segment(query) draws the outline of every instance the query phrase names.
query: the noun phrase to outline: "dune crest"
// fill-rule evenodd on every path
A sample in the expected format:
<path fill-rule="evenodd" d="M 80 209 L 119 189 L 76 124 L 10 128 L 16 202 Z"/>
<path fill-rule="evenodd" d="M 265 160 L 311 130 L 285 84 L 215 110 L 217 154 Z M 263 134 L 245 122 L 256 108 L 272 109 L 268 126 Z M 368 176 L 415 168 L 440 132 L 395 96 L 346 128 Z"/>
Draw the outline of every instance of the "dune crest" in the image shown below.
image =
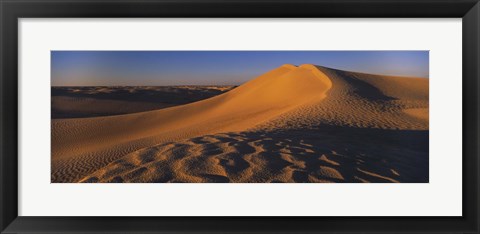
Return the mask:
<path fill-rule="evenodd" d="M 131 152 L 154 145 L 204 135 L 225 132 L 238 132 L 253 128 L 258 125 L 306 104 L 319 102 L 325 98 L 327 91 L 333 86 L 328 76 L 312 65 L 303 65 L 299 67 L 291 65 L 283 65 L 223 94 L 204 100 L 180 106 L 154 111 L 114 116 L 77 119 L 61 119 L 52 121 L 52 182 L 74 182 L 115 160 Z"/>

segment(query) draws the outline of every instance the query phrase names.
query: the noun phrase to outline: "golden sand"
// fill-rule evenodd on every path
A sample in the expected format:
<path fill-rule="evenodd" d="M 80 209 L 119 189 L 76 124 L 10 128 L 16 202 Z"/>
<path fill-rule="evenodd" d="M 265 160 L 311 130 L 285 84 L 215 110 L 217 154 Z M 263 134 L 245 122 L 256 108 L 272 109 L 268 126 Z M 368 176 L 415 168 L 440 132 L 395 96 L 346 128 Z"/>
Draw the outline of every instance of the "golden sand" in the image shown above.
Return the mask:
<path fill-rule="evenodd" d="M 428 79 L 381 76 L 343 71 L 311 65 L 283 65 L 223 94 L 193 103 L 157 110 L 138 113 L 103 117 L 52 120 L 52 182 L 423 182 L 428 181 Z"/>

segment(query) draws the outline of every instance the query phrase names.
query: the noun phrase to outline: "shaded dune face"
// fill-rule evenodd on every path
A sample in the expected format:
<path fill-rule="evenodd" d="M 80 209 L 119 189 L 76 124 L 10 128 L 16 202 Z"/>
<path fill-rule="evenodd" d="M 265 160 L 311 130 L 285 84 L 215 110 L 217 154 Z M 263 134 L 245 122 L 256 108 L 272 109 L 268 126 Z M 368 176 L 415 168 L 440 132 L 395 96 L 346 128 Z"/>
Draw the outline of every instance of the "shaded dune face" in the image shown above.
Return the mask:
<path fill-rule="evenodd" d="M 284 65 L 221 95 L 197 102 L 155 111 L 115 116 L 83 119 L 52 120 L 52 182 L 428 182 L 428 79 L 422 79 L 380 76 L 342 71 L 310 65 L 295 66 Z"/>

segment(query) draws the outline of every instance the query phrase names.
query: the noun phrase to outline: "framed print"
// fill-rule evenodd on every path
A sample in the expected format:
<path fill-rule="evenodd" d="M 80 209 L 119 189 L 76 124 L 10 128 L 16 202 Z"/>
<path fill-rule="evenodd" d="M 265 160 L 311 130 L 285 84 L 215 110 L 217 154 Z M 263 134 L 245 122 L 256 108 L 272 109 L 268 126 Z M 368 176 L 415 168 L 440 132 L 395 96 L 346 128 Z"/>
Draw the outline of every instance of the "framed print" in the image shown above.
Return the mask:
<path fill-rule="evenodd" d="M 248 183 L 396 182 L 429 183 L 428 136 L 429 110 L 428 51 L 51 51 L 51 183 L 213 183 L 217 182 Z M 415 77 L 380 76 L 334 69 L 310 64 L 275 66 L 290 60 L 316 60 L 315 65 L 332 61 L 357 66 L 359 58 L 374 66 L 361 69 L 392 69 L 378 72 L 382 73 L 410 71 Z M 120 153 L 129 147 L 132 153 Z M 403 64 L 400 68 L 394 67 L 394 63 Z M 261 76 L 246 80 L 257 73 Z M 384 58 L 385 64 L 375 58 Z M 121 81 L 129 86 L 120 86 Z"/>
<path fill-rule="evenodd" d="M 478 55 L 479 6 L 477 1 L 320 1 L 140 1 L 38 1 L 1 1 L 1 137 L 1 233 L 60 232 L 116 233 L 213 232 L 294 232 L 431 232 L 478 233 Z"/>

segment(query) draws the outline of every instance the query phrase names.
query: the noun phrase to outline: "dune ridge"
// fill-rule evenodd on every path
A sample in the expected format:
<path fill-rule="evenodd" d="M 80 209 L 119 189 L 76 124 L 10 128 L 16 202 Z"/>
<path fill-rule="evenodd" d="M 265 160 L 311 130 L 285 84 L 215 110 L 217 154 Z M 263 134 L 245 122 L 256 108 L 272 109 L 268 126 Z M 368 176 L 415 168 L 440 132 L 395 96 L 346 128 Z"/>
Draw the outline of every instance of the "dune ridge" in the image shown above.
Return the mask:
<path fill-rule="evenodd" d="M 160 110 L 115 116 L 78 119 L 61 119 L 52 121 L 52 182 L 381 182 L 428 182 L 428 115 L 428 80 L 423 79 L 381 76 L 342 71 L 308 64 L 297 67 L 286 64 L 223 94 L 197 102 Z M 427 149 L 411 142 L 426 143 Z M 370 144 L 365 145 L 365 136 Z M 408 111 L 420 109 L 425 111 Z"/>

